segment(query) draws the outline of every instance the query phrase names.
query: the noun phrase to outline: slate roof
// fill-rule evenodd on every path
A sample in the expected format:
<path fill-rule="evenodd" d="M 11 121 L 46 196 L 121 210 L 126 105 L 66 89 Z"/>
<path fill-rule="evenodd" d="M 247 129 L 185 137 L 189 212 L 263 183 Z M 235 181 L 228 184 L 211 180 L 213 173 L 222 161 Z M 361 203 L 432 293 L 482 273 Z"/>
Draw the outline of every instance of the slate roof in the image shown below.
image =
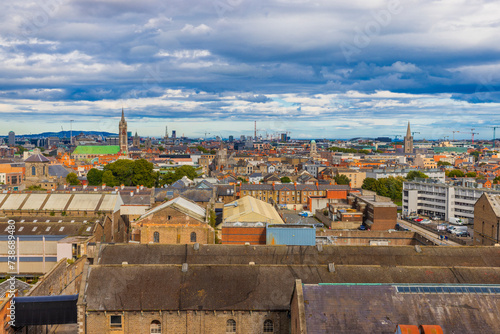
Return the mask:
<path fill-rule="evenodd" d="M 396 324 L 417 325 L 440 325 L 445 333 L 493 333 L 498 332 L 498 324 L 500 320 L 500 295 L 493 295 L 470 293 L 399 293 L 394 285 L 315 285 L 303 284 L 304 305 L 307 333 L 393 333 L 395 328 Z"/>
<path fill-rule="evenodd" d="M 48 172 L 50 176 L 60 177 L 64 177 L 65 178 L 68 174 L 72 172 L 74 173 L 74 171 L 68 171 L 64 166 L 60 165 L 49 165 L 48 168 Z"/>
<path fill-rule="evenodd" d="M 152 209 L 148 211 L 137 220 L 138 221 L 147 217 L 161 210 L 171 206 L 178 209 L 195 218 L 203 221 L 205 218 L 206 210 L 195 203 L 180 196 L 179 196 Z"/>
<path fill-rule="evenodd" d="M 50 160 L 41 154 L 34 154 L 26 159 L 25 162 L 49 162 Z"/>
<path fill-rule="evenodd" d="M 330 272 L 327 265 L 276 266 L 272 265 L 195 265 L 189 264 L 186 272 L 182 272 L 181 265 L 129 265 L 107 265 L 91 266 L 88 275 L 86 295 L 87 310 L 109 311 L 158 310 L 197 310 L 201 311 L 220 310 L 289 310 L 291 297 L 293 292 L 295 280 L 300 278 L 304 284 L 331 283 L 415 283 L 433 283 L 437 282 L 456 283 L 492 283 L 494 276 L 497 282 L 500 274 L 500 268 L 430 268 L 410 267 L 402 268 L 371 266 L 336 266 L 335 272 Z M 366 306 L 360 300 L 358 304 L 358 315 Z M 334 312 L 343 312 L 341 307 Z M 373 297 L 373 303 L 377 303 L 377 299 Z M 378 303 L 378 308 L 385 304 Z M 357 299 L 363 299 L 361 294 Z M 366 320 L 361 316 L 361 322 Z"/>
<path fill-rule="evenodd" d="M 29 284 L 22 281 L 18 279 L 14 279 L 14 283 L 15 289 L 19 290 L 19 296 L 23 296 L 25 292 L 27 292 L 32 286 Z M 11 280 L 5 281 L 1 283 L 0 284 L 0 298 L 4 298 L 5 297 L 7 292 L 11 289 Z"/>
<path fill-rule="evenodd" d="M 418 253 L 413 246 L 323 246 L 320 252 L 316 246 L 261 246 L 229 245 L 201 245 L 198 251 L 191 246 L 181 245 L 107 245 L 102 252 L 100 263 L 105 264 L 121 264 L 124 260 L 130 264 L 181 264 L 185 262 L 192 264 L 247 264 L 252 261 L 258 264 L 292 265 L 313 264 L 327 264 L 331 262 L 341 265 L 356 265 L 392 267 L 411 267 L 415 266 L 430 267 L 500 267 L 500 247 L 473 247 L 461 246 L 453 247 L 431 246 L 420 246 L 422 252 Z"/>

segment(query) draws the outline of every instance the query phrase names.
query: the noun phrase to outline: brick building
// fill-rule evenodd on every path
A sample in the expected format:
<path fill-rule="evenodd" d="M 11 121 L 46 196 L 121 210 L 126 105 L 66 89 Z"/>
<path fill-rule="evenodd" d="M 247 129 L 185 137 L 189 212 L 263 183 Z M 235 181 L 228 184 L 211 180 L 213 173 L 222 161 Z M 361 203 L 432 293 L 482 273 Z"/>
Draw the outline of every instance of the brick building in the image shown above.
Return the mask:
<path fill-rule="evenodd" d="M 214 230 L 208 223 L 206 210 L 195 203 L 179 196 L 152 209 L 147 212 L 135 221 L 132 225 L 132 240 L 142 243 L 180 244 L 199 243 L 204 244 L 215 243 Z"/>
<path fill-rule="evenodd" d="M 348 203 L 353 206 L 356 210 L 363 213 L 363 223 L 368 226 L 372 230 L 383 230 L 394 229 L 397 222 L 397 205 L 395 204 L 388 198 L 376 195 L 374 192 L 364 190 L 360 193 L 351 193 L 348 198 Z"/>
<path fill-rule="evenodd" d="M 479 245 L 486 246 L 498 244 L 500 243 L 500 194 L 494 194 L 484 193 L 477 201 L 474 207 L 474 245 Z"/>
<path fill-rule="evenodd" d="M 94 265 L 86 265 L 82 272 L 78 306 L 78 329 L 80 333 L 135 333 L 139 334 L 162 333 L 304 333 L 301 328 L 310 333 L 348 332 L 353 333 L 367 332 L 372 333 L 391 332 L 399 323 L 422 324 L 441 324 L 448 332 L 474 332 L 473 328 L 482 328 L 484 333 L 494 332 L 498 322 L 498 292 L 490 293 L 488 289 L 495 288 L 500 281 L 500 249 L 493 247 L 448 247 L 444 257 L 442 247 L 421 247 L 419 253 L 414 246 L 387 247 L 347 246 L 299 247 L 271 246 L 197 245 L 101 245 L 93 261 Z M 474 290 L 478 283 L 487 291 L 483 292 Z M 411 306 L 427 304 L 429 306 L 416 310 Z M 411 286 L 417 286 L 417 290 L 403 290 Z M 297 296 L 297 289 L 302 289 L 302 296 Z M 429 290 L 419 290 L 418 286 L 430 288 Z M 323 315 L 336 321 L 325 321 Z M 317 292 L 313 296 L 311 288 Z"/>
<path fill-rule="evenodd" d="M 280 205 L 284 205 L 291 209 L 301 209 L 307 206 L 309 197 L 327 197 L 327 193 L 330 193 L 331 198 L 335 197 L 334 192 L 338 191 L 344 194 L 350 189 L 348 185 L 312 184 L 299 184 L 295 183 L 283 184 L 277 184 L 273 183 L 272 185 L 268 184 L 242 184 L 239 191 L 241 197 L 249 195 L 266 202 L 273 202 Z"/>

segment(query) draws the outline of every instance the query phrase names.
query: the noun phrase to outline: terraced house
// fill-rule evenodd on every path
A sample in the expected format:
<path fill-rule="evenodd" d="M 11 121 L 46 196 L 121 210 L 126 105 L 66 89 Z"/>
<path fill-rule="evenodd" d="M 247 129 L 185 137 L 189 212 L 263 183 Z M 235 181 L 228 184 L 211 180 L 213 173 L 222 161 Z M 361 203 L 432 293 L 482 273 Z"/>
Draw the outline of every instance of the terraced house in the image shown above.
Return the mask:
<path fill-rule="evenodd" d="M 272 201 L 280 205 L 285 205 L 291 209 L 298 209 L 307 206 L 309 197 L 327 197 L 329 193 L 340 192 L 347 196 L 347 191 L 349 190 L 349 186 L 344 185 L 314 184 L 299 184 L 295 183 L 283 184 L 245 184 L 241 185 L 239 193 L 241 197 L 249 195 L 263 201 L 270 202 Z"/>

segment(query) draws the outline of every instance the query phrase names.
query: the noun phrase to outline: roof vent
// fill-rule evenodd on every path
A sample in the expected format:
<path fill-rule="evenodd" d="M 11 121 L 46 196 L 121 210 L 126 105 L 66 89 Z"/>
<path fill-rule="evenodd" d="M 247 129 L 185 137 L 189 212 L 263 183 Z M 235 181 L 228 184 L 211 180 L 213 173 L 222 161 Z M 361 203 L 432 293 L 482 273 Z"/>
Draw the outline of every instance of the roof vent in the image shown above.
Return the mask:
<path fill-rule="evenodd" d="M 329 263 L 328 266 L 328 271 L 331 272 L 335 272 L 335 268 L 334 263 Z"/>
<path fill-rule="evenodd" d="M 322 252 L 323 250 L 323 245 L 322 244 L 318 244 L 317 246 L 317 250 L 318 252 Z"/>
<path fill-rule="evenodd" d="M 182 266 L 182 272 L 184 272 L 184 273 L 188 271 L 188 263 L 183 263 Z"/>
<path fill-rule="evenodd" d="M 251 261 L 253 262 L 249 262 L 249 265 L 255 265 L 255 262 Z"/>
<path fill-rule="evenodd" d="M 196 251 L 199 250 L 200 246 L 199 243 L 195 243 L 193 247 L 195 251 L 196 249 Z"/>
<path fill-rule="evenodd" d="M 417 253 L 421 253 L 422 251 L 420 246 L 419 245 L 415 245 L 415 250 Z"/>
<path fill-rule="evenodd" d="M 245 242 L 245 246 L 250 246 L 250 243 L 249 242 Z"/>
<path fill-rule="evenodd" d="M 128 262 L 127 261 L 123 261 L 122 264 L 122 266 L 124 266 L 128 265 Z"/>

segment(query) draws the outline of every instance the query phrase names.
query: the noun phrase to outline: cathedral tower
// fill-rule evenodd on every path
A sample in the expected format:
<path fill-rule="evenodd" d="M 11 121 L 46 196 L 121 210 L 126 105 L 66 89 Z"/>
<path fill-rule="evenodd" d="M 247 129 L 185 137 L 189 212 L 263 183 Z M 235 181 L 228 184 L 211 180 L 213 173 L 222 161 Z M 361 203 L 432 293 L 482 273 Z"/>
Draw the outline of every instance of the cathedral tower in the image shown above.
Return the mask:
<path fill-rule="evenodd" d="M 127 123 L 125 120 L 123 107 L 122 109 L 122 116 L 119 125 L 119 137 L 120 151 L 122 154 L 127 155 L 128 153 L 128 142 L 127 127 Z"/>

